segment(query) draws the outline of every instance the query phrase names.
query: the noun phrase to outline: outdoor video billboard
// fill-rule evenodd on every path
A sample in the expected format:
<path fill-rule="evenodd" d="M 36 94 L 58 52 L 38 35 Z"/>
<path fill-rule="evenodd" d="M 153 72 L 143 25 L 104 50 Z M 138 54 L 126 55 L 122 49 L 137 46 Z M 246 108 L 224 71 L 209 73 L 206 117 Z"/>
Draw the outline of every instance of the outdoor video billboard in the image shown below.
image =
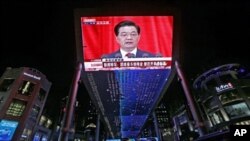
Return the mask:
<path fill-rule="evenodd" d="M 113 70 L 118 69 L 140 69 L 169 68 L 171 65 L 172 57 L 173 23 L 173 16 L 85 16 L 81 18 L 82 51 L 83 58 L 85 71 Z M 142 51 L 141 55 L 137 55 L 133 57 L 129 58 L 124 58 L 119 52 L 121 46 L 117 38 L 118 35 L 115 34 L 115 27 L 120 23 L 126 21 L 130 21 L 136 24 L 140 29 L 138 36 L 137 52 Z M 137 36 L 132 34 L 128 35 L 127 31 L 119 31 L 122 37 L 126 38 L 124 42 L 125 46 L 133 45 L 134 44 L 133 40 L 131 36 Z"/>
<path fill-rule="evenodd" d="M 90 97 L 101 115 L 101 119 L 105 124 L 106 129 L 112 138 L 128 138 L 132 139 L 137 137 L 140 133 L 148 118 L 165 93 L 171 82 L 175 73 L 172 60 L 177 58 L 177 49 L 178 43 L 177 38 L 179 33 L 176 29 L 178 21 L 178 14 L 171 10 L 162 11 L 155 14 L 125 14 L 117 13 L 110 9 L 83 9 L 75 9 L 75 28 L 77 61 L 83 64 L 81 76 Z M 115 13 L 117 15 L 111 15 Z"/>

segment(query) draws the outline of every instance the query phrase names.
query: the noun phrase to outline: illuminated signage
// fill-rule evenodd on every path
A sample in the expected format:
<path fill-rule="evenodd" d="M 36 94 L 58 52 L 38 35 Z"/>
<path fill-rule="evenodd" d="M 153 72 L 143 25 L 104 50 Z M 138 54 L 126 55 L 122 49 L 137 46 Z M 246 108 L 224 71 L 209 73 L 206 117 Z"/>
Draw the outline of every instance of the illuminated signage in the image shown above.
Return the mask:
<path fill-rule="evenodd" d="M 35 79 L 40 80 L 42 78 L 31 74 L 29 74 L 25 72 L 24 71 L 24 75 L 31 77 Z"/>
<path fill-rule="evenodd" d="M 233 85 L 229 82 L 230 83 L 219 85 L 221 86 L 215 87 L 215 89 L 217 92 L 221 92 L 225 90 L 232 89 L 233 87 Z"/>
<path fill-rule="evenodd" d="M 12 138 L 16 129 L 18 125 L 18 122 L 14 121 L 4 120 L 0 120 L 0 140 L 3 141 L 8 141 L 12 140 Z"/>

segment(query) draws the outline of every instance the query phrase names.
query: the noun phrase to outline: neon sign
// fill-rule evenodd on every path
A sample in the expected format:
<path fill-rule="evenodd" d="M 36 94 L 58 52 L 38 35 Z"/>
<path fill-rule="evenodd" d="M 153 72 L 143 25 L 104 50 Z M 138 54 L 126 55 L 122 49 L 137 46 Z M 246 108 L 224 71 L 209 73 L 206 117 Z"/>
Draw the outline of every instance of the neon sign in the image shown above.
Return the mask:
<path fill-rule="evenodd" d="M 230 83 L 219 85 L 221 86 L 215 87 L 215 89 L 217 92 L 221 92 L 225 90 L 232 89 L 233 87 L 233 85 L 229 82 Z"/>

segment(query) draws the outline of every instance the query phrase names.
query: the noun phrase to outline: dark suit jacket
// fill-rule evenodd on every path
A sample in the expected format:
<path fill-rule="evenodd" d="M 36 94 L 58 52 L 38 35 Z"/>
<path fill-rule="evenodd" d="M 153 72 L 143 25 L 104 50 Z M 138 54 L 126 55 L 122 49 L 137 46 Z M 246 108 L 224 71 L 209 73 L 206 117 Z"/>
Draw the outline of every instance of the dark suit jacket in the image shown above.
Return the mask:
<path fill-rule="evenodd" d="M 139 49 L 137 49 L 137 54 L 136 52 L 135 58 L 140 58 L 151 57 L 155 57 L 157 56 L 153 54 Z M 118 50 L 114 52 L 109 54 L 103 55 L 102 58 L 122 58 L 122 54 L 121 54 L 120 50 Z"/>

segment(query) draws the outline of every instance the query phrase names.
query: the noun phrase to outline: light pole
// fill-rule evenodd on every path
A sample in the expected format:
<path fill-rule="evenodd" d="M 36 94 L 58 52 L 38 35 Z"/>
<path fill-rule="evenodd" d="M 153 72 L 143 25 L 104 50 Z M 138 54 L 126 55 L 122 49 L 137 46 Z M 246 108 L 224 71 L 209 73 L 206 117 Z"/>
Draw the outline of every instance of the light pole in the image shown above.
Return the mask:
<path fill-rule="evenodd" d="M 70 128 L 70 126 L 72 122 L 72 117 L 74 110 L 76 99 L 78 88 L 80 78 L 82 69 L 82 63 L 78 62 L 73 79 L 72 85 L 70 89 L 69 98 L 67 102 L 66 109 L 65 117 L 63 121 L 63 124 L 61 132 L 59 136 L 59 137 L 58 141 L 68 141 L 68 137 L 70 132 L 74 132 L 74 130 Z"/>
<path fill-rule="evenodd" d="M 195 121 L 195 125 L 197 128 L 200 136 L 203 136 L 204 134 L 204 129 L 203 129 L 204 127 L 203 122 L 202 122 L 197 109 L 195 105 L 195 103 L 192 95 L 191 94 L 187 84 L 187 82 L 181 69 L 179 65 L 178 61 L 175 61 L 175 65 L 179 79 L 180 79 L 184 92 L 186 98 L 192 115 Z"/>

